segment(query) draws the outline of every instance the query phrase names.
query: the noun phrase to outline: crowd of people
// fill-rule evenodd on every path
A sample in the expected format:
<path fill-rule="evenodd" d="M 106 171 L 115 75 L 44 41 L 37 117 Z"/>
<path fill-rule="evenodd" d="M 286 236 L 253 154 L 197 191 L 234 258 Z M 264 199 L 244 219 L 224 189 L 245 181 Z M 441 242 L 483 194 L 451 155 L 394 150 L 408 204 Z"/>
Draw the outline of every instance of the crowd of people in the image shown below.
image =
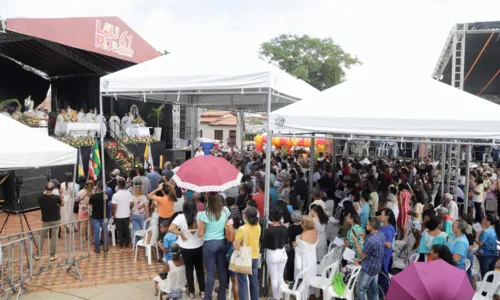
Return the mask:
<path fill-rule="evenodd" d="M 279 288 L 284 282 L 295 281 L 298 273 L 306 267 L 310 269 L 303 284 L 308 285 L 308 279 L 317 275 L 317 266 L 328 252 L 329 245 L 337 239 L 343 240 L 342 248 L 355 251 L 354 260 L 341 263 L 359 265 L 361 269 L 356 286 L 357 299 L 377 299 L 379 286 L 388 286 L 388 282 L 381 282 L 379 275 L 395 272 L 395 261 L 407 261 L 411 254 L 418 253 L 418 261 L 443 260 L 469 273 L 471 268 L 466 269 L 466 260 L 473 263 L 475 254 L 478 258 L 481 276 L 493 270 L 498 257 L 497 243 L 498 205 L 496 169 L 479 167 L 471 172 L 470 195 L 474 213 L 463 215 L 459 207 L 465 196 L 458 191 L 455 195 L 439 193 L 441 169 L 427 156 L 421 164 L 387 159 L 375 161 L 340 159 L 337 164 L 332 164 L 332 157 L 320 154 L 310 167 L 307 153 L 297 152 L 290 154 L 274 153 L 271 159 L 271 175 L 265 179 L 265 155 L 246 155 L 227 153 L 222 155 L 244 174 L 239 185 L 224 192 L 197 193 L 179 188 L 172 179 L 174 167 L 181 164 L 167 162 L 161 171 L 156 167 L 148 173 L 145 169 L 133 170 L 126 177 L 117 170 L 113 171 L 106 190 L 109 217 L 113 217 L 120 248 L 129 252 L 130 245 L 136 242 L 135 232 L 142 229 L 145 221 L 151 217 L 151 225 L 159 234 L 158 248 L 161 254 L 160 262 L 165 264 L 163 271 L 155 280 L 155 293 L 165 282 L 164 278 L 174 269 L 185 266 L 188 297 L 195 298 L 195 273 L 200 297 L 211 300 L 214 290 L 219 300 L 225 299 L 229 282 L 232 287 L 229 291 L 235 299 L 259 299 L 259 262 L 263 257 L 267 267 L 272 295 L 269 299 L 280 299 Z M 49 182 L 43 197 L 56 199 L 50 209 L 61 209 L 62 225 L 76 219 L 92 219 L 94 251 L 99 254 L 101 241 L 107 242 L 107 238 L 100 235 L 104 217 L 104 194 L 102 181 L 73 183 L 70 177 L 61 184 L 56 181 Z M 232 253 L 243 246 L 252 248 L 251 275 L 237 273 L 229 269 Z M 44 227 L 61 221 L 44 217 L 48 210 L 42 204 L 46 199 L 40 198 Z M 269 219 L 263 219 L 266 194 L 269 194 Z M 228 226 L 236 231 L 233 239 L 228 238 Z M 309 172 L 312 172 L 313 188 L 309 191 Z M 306 288 L 311 298 L 316 290 Z M 130 221 L 133 225 L 132 235 L 129 230 Z M 265 180 L 271 184 L 267 192 Z M 216 272 L 219 286 L 215 287 Z"/>

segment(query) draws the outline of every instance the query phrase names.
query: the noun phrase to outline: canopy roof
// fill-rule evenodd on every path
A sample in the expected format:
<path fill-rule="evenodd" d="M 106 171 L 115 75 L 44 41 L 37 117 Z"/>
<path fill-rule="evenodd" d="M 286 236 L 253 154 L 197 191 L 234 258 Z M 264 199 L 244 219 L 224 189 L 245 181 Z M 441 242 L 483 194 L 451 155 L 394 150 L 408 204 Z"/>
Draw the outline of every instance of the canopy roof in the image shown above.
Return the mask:
<path fill-rule="evenodd" d="M 383 72 L 377 70 L 373 72 L 367 72 L 357 78 L 352 79 L 324 91 L 317 97 L 306 99 L 271 113 L 270 118 L 270 125 L 275 132 L 293 132 L 347 134 L 370 136 L 472 139 L 491 139 L 500 136 L 500 106 L 430 78 L 421 77 L 409 78 L 407 74 L 390 70 Z"/>
<path fill-rule="evenodd" d="M 49 77 L 60 77 L 84 75 L 97 75 L 101 76 L 159 56 L 158 52 L 118 17 L 91 17 L 87 18 L 15 18 L 6 20 L 6 33 L 0 33 L 0 55 L 34 68 L 45 73 Z"/>
<path fill-rule="evenodd" d="M 45 135 L 0 113 L 0 126 L 3 130 L 0 131 L 0 138 L 3 142 L 4 146 L 0 148 L 0 170 L 8 170 L 43 167 L 63 165 L 72 165 L 76 164 L 77 158 L 77 149 L 67 145 L 55 139 Z"/>
<path fill-rule="evenodd" d="M 309 95 L 319 93 L 316 89 L 303 81 L 296 78 L 275 66 L 254 57 L 247 58 L 230 56 L 210 57 L 197 57 L 169 54 L 111 74 L 101 78 L 101 90 L 105 95 L 124 96 L 141 100 L 150 100 L 160 102 L 177 102 L 182 105 L 207 107 L 225 110 L 241 110 L 267 112 L 267 104 L 268 90 L 272 89 L 272 110 L 285 106 Z M 187 95 L 199 96 L 195 101 Z"/>

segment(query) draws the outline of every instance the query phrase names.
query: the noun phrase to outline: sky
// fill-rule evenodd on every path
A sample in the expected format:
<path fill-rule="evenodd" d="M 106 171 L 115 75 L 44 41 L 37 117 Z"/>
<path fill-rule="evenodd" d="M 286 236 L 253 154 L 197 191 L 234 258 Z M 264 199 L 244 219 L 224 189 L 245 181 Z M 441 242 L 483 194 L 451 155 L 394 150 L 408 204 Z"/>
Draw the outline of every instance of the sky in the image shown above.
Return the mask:
<path fill-rule="evenodd" d="M 157 49 L 187 55 L 219 56 L 223 54 L 241 57 L 256 56 L 261 43 L 283 33 L 304 34 L 321 38 L 330 37 L 346 51 L 356 55 L 365 64 L 348 72 L 348 78 L 370 66 L 390 65 L 402 68 L 408 72 L 431 75 L 452 26 L 458 22 L 489 21 L 499 20 L 500 1 L 496 0 L 273 0 L 87 0 L 18 0 L 14 1 L 0 0 L 0 15 L 4 18 L 24 17 L 28 18 L 106 16 L 118 16 Z"/>

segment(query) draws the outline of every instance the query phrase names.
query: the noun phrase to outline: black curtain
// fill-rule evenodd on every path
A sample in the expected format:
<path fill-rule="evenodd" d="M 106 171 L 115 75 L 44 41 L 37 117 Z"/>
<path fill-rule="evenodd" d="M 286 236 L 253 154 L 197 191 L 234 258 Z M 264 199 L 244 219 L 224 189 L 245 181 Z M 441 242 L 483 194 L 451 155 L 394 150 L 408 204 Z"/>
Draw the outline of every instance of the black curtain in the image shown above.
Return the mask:
<path fill-rule="evenodd" d="M 23 105 L 23 100 L 31 95 L 31 99 L 35 102 L 34 108 L 35 107 L 45 100 L 50 83 L 50 82 L 35 74 L 22 68 L 20 65 L 4 57 L 0 57 L 0 102 L 4 100 L 14 98 L 19 100 Z"/>
<path fill-rule="evenodd" d="M 57 78 L 52 80 L 52 110 L 57 111 L 58 109 L 65 108 L 69 105 L 73 109 L 78 110 L 82 108 L 87 112 L 90 109 L 98 108 L 96 109 L 99 110 L 99 76 L 74 76 L 76 77 L 64 78 Z"/>

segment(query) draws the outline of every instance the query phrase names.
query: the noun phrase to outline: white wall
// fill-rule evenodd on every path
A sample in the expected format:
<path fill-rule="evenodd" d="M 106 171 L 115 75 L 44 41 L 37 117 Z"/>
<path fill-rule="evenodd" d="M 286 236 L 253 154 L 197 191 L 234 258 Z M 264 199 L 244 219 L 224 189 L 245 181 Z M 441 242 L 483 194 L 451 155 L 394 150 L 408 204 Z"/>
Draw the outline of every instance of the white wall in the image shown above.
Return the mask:
<path fill-rule="evenodd" d="M 223 132 L 223 141 L 225 147 L 227 144 L 227 139 L 229 135 L 230 130 L 235 130 L 236 132 L 236 140 L 237 142 L 240 138 L 240 133 L 237 129 L 237 126 L 212 126 L 205 123 L 201 123 L 200 126 L 200 130 L 202 130 L 202 134 L 201 137 L 209 139 L 215 139 L 214 134 L 215 134 L 214 130 L 222 130 Z"/>

